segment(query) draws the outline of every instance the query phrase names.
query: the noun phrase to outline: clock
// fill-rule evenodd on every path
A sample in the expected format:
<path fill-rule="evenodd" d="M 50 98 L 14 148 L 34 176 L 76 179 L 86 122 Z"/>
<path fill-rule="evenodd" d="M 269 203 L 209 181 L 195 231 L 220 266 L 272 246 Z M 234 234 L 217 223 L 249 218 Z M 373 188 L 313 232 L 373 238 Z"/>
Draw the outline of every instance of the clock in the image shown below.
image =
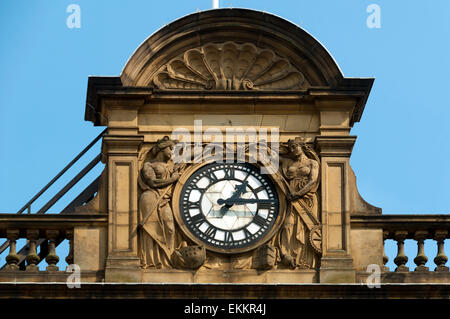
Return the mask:
<path fill-rule="evenodd" d="M 279 223 L 279 196 L 275 185 L 268 174 L 260 174 L 260 167 L 247 163 L 208 163 L 190 172 L 179 190 L 174 192 L 177 204 L 175 217 L 186 234 L 195 242 L 211 250 L 224 253 L 231 253 L 247 251 L 267 241 Z"/>

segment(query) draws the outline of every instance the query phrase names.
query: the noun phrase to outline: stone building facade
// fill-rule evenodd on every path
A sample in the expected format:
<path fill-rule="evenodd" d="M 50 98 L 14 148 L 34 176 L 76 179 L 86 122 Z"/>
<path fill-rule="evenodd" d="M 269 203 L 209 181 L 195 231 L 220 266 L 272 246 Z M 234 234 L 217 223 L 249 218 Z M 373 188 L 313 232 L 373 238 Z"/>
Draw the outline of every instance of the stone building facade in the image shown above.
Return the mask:
<path fill-rule="evenodd" d="M 165 283 L 168 295 L 184 294 L 178 284 L 210 283 L 216 285 L 209 293 L 221 297 L 231 296 L 224 283 L 251 284 L 244 294 L 248 296 L 265 287 L 257 284 L 285 284 L 289 289 L 278 288 L 271 291 L 274 296 L 295 297 L 295 284 L 350 284 L 365 282 L 372 273 L 367 271 L 368 267 L 379 269 L 381 283 L 447 283 L 450 278 L 443 247 L 450 225 L 448 215 L 383 215 L 380 209 L 365 202 L 357 190 L 355 173 L 349 162 L 356 137 L 350 133 L 354 123 L 359 122 L 374 80 L 370 78 L 345 78 L 330 54 L 318 40 L 294 24 L 267 13 L 241 9 L 221 9 L 192 14 L 170 23 L 145 40 L 129 59 L 119 77 L 89 77 L 85 119 L 107 130 L 101 135 L 102 151 L 98 159 L 105 164 L 104 173 L 75 202 L 58 216 L 36 215 L 2 215 L 0 234 L 9 240 L 10 253 L 0 277 L 2 281 L 47 281 L 64 282 L 69 274 L 55 266 L 59 259 L 54 249 L 63 240 L 70 240 L 68 263 L 79 265 L 83 282 L 140 283 Z M 387 238 L 398 241 L 397 268 L 393 273 L 385 268 L 384 242 Z M 405 239 L 416 239 L 419 253 L 415 257 L 416 269 L 407 269 L 403 244 Z M 438 247 L 434 272 L 424 266 L 428 259 L 423 252 L 424 239 L 435 239 Z M 29 241 L 27 250 L 16 251 L 15 241 L 25 236 Z M 46 256 L 37 256 L 36 245 L 48 247 Z M 44 258 L 49 265 L 46 271 L 38 271 L 37 266 Z M 231 132 L 235 135 L 229 144 L 219 138 Z M 357 294 L 355 288 L 341 288 L 343 294 Z M 222 162 L 217 159 L 226 153 L 235 159 Z M 207 293 L 203 286 L 197 286 L 199 295 Z"/>

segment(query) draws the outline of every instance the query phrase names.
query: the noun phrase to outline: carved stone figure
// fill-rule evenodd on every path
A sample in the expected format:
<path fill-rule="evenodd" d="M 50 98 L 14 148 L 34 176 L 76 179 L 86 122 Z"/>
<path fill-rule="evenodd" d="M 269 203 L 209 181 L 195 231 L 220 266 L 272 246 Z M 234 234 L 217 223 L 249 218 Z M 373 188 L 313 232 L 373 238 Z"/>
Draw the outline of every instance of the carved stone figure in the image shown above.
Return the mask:
<path fill-rule="evenodd" d="M 139 200 L 140 222 L 139 250 L 142 268 L 147 268 L 151 267 L 160 268 L 172 268 L 171 257 L 175 248 L 175 227 L 173 215 L 170 205 L 170 192 L 172 184 L 178 180 L 179 176 L 179 172 L 174 169 L 174 165 L 171 159 L 173 146 L 177 143 L 166 136 L 158 141 L 149 152 L 145 161 L 139 175 L 140 185 L 143 190 Z"/>
<path fill-rule="evenodd" d="M 317 255 L 309 241 L 309 234 L 310 230 L 305 223 L 303 216 L 307 215 L 309 220 L 314 220 L 318 225 L 318 205 L 317 190 L 319 182 L 319 159 L 312 149 L 301 141 L 289 140 L 287 147 L 280 148 L 280 170 L 291 193 L 287 195 L 290 202 L 285 220 L 276 240 L 280 252 L 281 262 L 280 268 L 315 268 L 317 261 Z"/>
<path fill-rule="evenodd" d="M 139 255 L 142 268 L 188 268 L 192 269 L 200 267 L 204 263 L 205 257 L 205 251 L 203 247 L 195 246 L 189 246 L 177 228 L 171 206 L 173 185 L 177 182 L 184 167 L 184 164 L 174 164 L 172 160 L 172 149 L 178 141 L 170 140 L 166 135 L 154 145 L 147 154 L 139 176 L 139 184 L 143 192 L 139 199 L 140 225 L 139 238 Z"/>

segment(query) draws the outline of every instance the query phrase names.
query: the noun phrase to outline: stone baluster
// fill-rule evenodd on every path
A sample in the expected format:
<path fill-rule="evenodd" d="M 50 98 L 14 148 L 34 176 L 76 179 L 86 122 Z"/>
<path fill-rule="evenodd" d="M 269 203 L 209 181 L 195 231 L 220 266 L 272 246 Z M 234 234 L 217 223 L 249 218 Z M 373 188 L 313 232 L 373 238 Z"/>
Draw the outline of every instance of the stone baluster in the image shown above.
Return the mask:
<path fill-rule="evenodd" d="M 19 230 L 17 229 L 7 229 L 7 238 L 9 241 L 10 249 L 9 254 L 6 258 L 7 265 L 5 266 L 5 270 L 11 270 L 9 271 L 19 270 L 19 266 L 18 265 L 20 260 L 19 257 L 16 252 L 16 242 L 19 237 Z"/>
<path fill-rule="evenodd" d="M 67 231 L 66 232 L 66 239 L 69 240 L 69 251 L 68 255 L 65 259 L 65 260 L 69 266 L 70 265 L 74 263 L 73 252 L 73 248 L 74 244 L 73 240 L 74 238 L 74 234 L 73 230 L 69 230 Z"/>
<path fill-rule="evenodd" d="M 389 260 L 389 259 L 385 252 L 385 241 L 388 237 L 389 236 L 389 232 L 387 231 L 383 231 L 383 270 L 384 272 L 388 272 L 391 270 L 386 265 Z"/>
<path fill-rule="evenodd" d="M 449 267 L 445 266 L 446 262 L 448 261 L 448 257 L 445 255 L 444 248 L 444 241 L 448 235 L 448 231 L 446 230 L 436 230 L 434 238 L 437 242 L 438 250 L 437 255 L 434 259 L 434 261 L 436 265 L 435 271 L 441 272 L 448 271 L 449 271 Z"/>
<path fill-rule="evenodd" d="M 428 233 L 427 231 L 416 231 L 414 235 L 414 239 L 417 241 L 418 249 L 417 255 L 414 259 L 414 263 L 418 266 L 415 269 L 415 271 L 429 271 L 429 268 L 424 265 L 427 263 L 428 259 L 424 252 L 424 241 L 427 237 Z"/>
<path fill-rule="evenodd" d="M 407 264 L 408 258 L 405 254 L 404 249 L 404 241 L 409 233 L 406 231 L 396 231 L 394 235 L 394 239 L 398 242 L 397 243 L 398 248 L 397 255 L 394 260 L 394 262 L 397 266 L 398 267 L 394 270 L 397 272 L 409 272 L 409 267 L 405 266 L 406 262 Z"/>
<path fill-rule="evenodd" d="M 47 230 L 46 232 L 46 236 L 49 242 L 49 251 L 47 256 L 45 259 L 48 265 L 46 268 L 47 271 L 58 271 L 59 269 L 57 265 L 55 265 L 59 262 L 59 258 L 56 254 L 55 249 L 56 243 L 55 243 L 59 235 L 59 231 L 57 230 Z"/>
<path fill-rule="evenodd" d="M 26 269 L 26 271 L 39 271 L 39 269 L 37 265 L 40 261 L 40 257 L 37 255 L 36 242 L 39 237 L 39 231 L 34 229 L 30 230 L 27 230 L 27 238 L 29 242 L 29 252 L 27 256 L 26 257 L 27 264 Z"/>

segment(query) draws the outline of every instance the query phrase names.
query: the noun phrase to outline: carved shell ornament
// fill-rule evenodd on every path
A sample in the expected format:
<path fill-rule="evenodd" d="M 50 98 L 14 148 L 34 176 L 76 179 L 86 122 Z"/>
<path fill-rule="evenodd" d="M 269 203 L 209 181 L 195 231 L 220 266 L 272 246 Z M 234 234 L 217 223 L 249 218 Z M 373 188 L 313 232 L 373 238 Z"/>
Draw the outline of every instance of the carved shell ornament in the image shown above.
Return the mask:
<path fill-rule="evenodd" d="M 238 44 L 230 42 L 219 44 L 211 43 L 198 48 L 188 50 L 183 54 L 173 59 L 156 72 L 153 78 L 153 82 L 159 89 L 180 90 L 292 90 L 298 89 L 305 85 L 305 79 L 302 73 L 292 66 L 289 61 L 277 55 L 272 51 L 267 49 L 261 49 L 250 43 Z"/>

